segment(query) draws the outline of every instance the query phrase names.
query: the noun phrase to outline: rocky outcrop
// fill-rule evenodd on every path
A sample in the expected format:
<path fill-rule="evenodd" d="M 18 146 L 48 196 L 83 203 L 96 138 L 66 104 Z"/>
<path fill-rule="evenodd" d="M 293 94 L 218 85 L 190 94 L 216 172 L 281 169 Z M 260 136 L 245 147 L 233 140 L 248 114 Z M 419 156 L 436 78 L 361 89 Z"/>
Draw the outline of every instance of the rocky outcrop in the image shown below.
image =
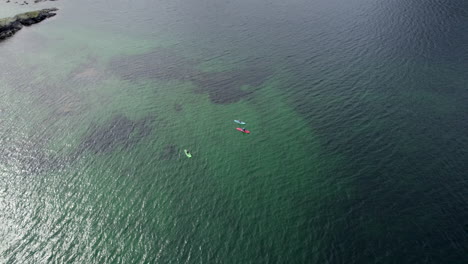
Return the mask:
<path fill-rule="evenodd" d="M 50 9 L 45 9 L 19 14 L 13 17 L 0 19 L 0 40 L 11 36 L 21 29 L 23 26 L 27 26 L 38 23 L 48 18 L 56 15 L 57 8 L 48 8 Z"/>

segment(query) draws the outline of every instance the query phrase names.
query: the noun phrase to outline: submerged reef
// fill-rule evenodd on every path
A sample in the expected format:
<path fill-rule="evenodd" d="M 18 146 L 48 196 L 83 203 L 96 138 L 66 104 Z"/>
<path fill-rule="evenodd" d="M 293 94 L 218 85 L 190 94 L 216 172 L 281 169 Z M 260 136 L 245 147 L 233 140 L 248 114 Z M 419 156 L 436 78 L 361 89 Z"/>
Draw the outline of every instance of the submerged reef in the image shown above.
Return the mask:
<path fill-rule="evenodd" d="M 97 125 L 93 126 L 88 134 L 84 139 L 79 147 L 77 155 L 85 151 L 89 151 L 95 154 L 108 153 L 120 148 L 122 149 L 126 149 L 137 144 L 142 139 L 149 135 L 152 131 L 152 124 L 154 120 L 152 117 L 148 117 L 134 121 L 122 115 L 118 115 L 103 125 Z"/>
<path fill-rule="evenodd" d="M 109 65 L 110 71 L 115 73 L 124 80 L 135 81 L 142 79 L 173 80 L 178 80 L 195 84 L 195 93 L 207 93 L 211 101 L 216 104 L 228 104 L 237 102 L 252 95 L 254 91 L 268 79 L 271 75 L 271 71 L 266 67 L 254 66 L 250 66 L 218 72 L 205 72 L 197 68 L 199 62 L 195 60 L 186 58 L 173 51 L 163 49 L 142 54 L 134 55 L 118 56 L 112 59 Z M 183 109 L 176 105 L 175 108 L 177 112 Z"/>

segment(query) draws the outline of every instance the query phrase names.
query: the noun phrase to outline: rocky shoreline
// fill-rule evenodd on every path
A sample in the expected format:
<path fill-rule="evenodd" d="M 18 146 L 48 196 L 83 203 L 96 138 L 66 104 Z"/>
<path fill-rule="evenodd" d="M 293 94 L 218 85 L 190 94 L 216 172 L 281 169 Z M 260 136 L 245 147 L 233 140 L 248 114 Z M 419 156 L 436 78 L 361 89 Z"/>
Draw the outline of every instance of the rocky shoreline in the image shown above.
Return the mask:
<path fill-rule="evenodd" d="M 38 23 L 48 18 L 56 15 L 57 8 L 47 8 L 49 9 L 44 9 L 36 11 L 28 12 L 16 15 L 17 16 L 6 18 L 0 19 L 0 40 L 4 39 L 13 35 L 18 31 L 22 29 L 23 26 L 27 26 Z"/>

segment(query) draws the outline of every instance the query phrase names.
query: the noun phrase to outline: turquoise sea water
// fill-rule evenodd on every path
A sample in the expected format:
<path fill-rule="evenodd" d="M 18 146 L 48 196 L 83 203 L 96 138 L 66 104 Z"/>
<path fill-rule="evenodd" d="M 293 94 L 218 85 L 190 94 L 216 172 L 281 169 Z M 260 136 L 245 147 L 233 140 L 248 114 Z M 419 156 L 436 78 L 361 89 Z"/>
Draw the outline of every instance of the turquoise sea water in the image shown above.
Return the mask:
<path fill-rule="evenodd" d="M 23 6 L 0 2 L 1 17 L 54 5 L 60 8 L 57 16 L 20 31 L 0 46 L 0 263 L 466 263 L 468 252 L 468 73 L 468 5 L 463 1 L 373 1 L 369 0 L 295 1 L 148 1 L 70 1 L 63 0 Z M 235 118 L 248 122 L 249 136 L 236 131 Z M 189 149 L 194 157 L 187 159 L 182 149 Z"/>

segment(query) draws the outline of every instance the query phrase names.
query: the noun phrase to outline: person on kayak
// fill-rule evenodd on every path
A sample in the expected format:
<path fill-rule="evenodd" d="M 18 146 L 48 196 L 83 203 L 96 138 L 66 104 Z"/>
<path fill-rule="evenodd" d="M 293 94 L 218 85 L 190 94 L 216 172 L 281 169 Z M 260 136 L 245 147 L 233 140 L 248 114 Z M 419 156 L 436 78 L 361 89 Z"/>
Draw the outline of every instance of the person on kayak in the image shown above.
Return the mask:
<path fill-rule="evenodd" d="M 245 132 L 247 130 L 244 128 L 242 128 L 243 132 Z"/>

